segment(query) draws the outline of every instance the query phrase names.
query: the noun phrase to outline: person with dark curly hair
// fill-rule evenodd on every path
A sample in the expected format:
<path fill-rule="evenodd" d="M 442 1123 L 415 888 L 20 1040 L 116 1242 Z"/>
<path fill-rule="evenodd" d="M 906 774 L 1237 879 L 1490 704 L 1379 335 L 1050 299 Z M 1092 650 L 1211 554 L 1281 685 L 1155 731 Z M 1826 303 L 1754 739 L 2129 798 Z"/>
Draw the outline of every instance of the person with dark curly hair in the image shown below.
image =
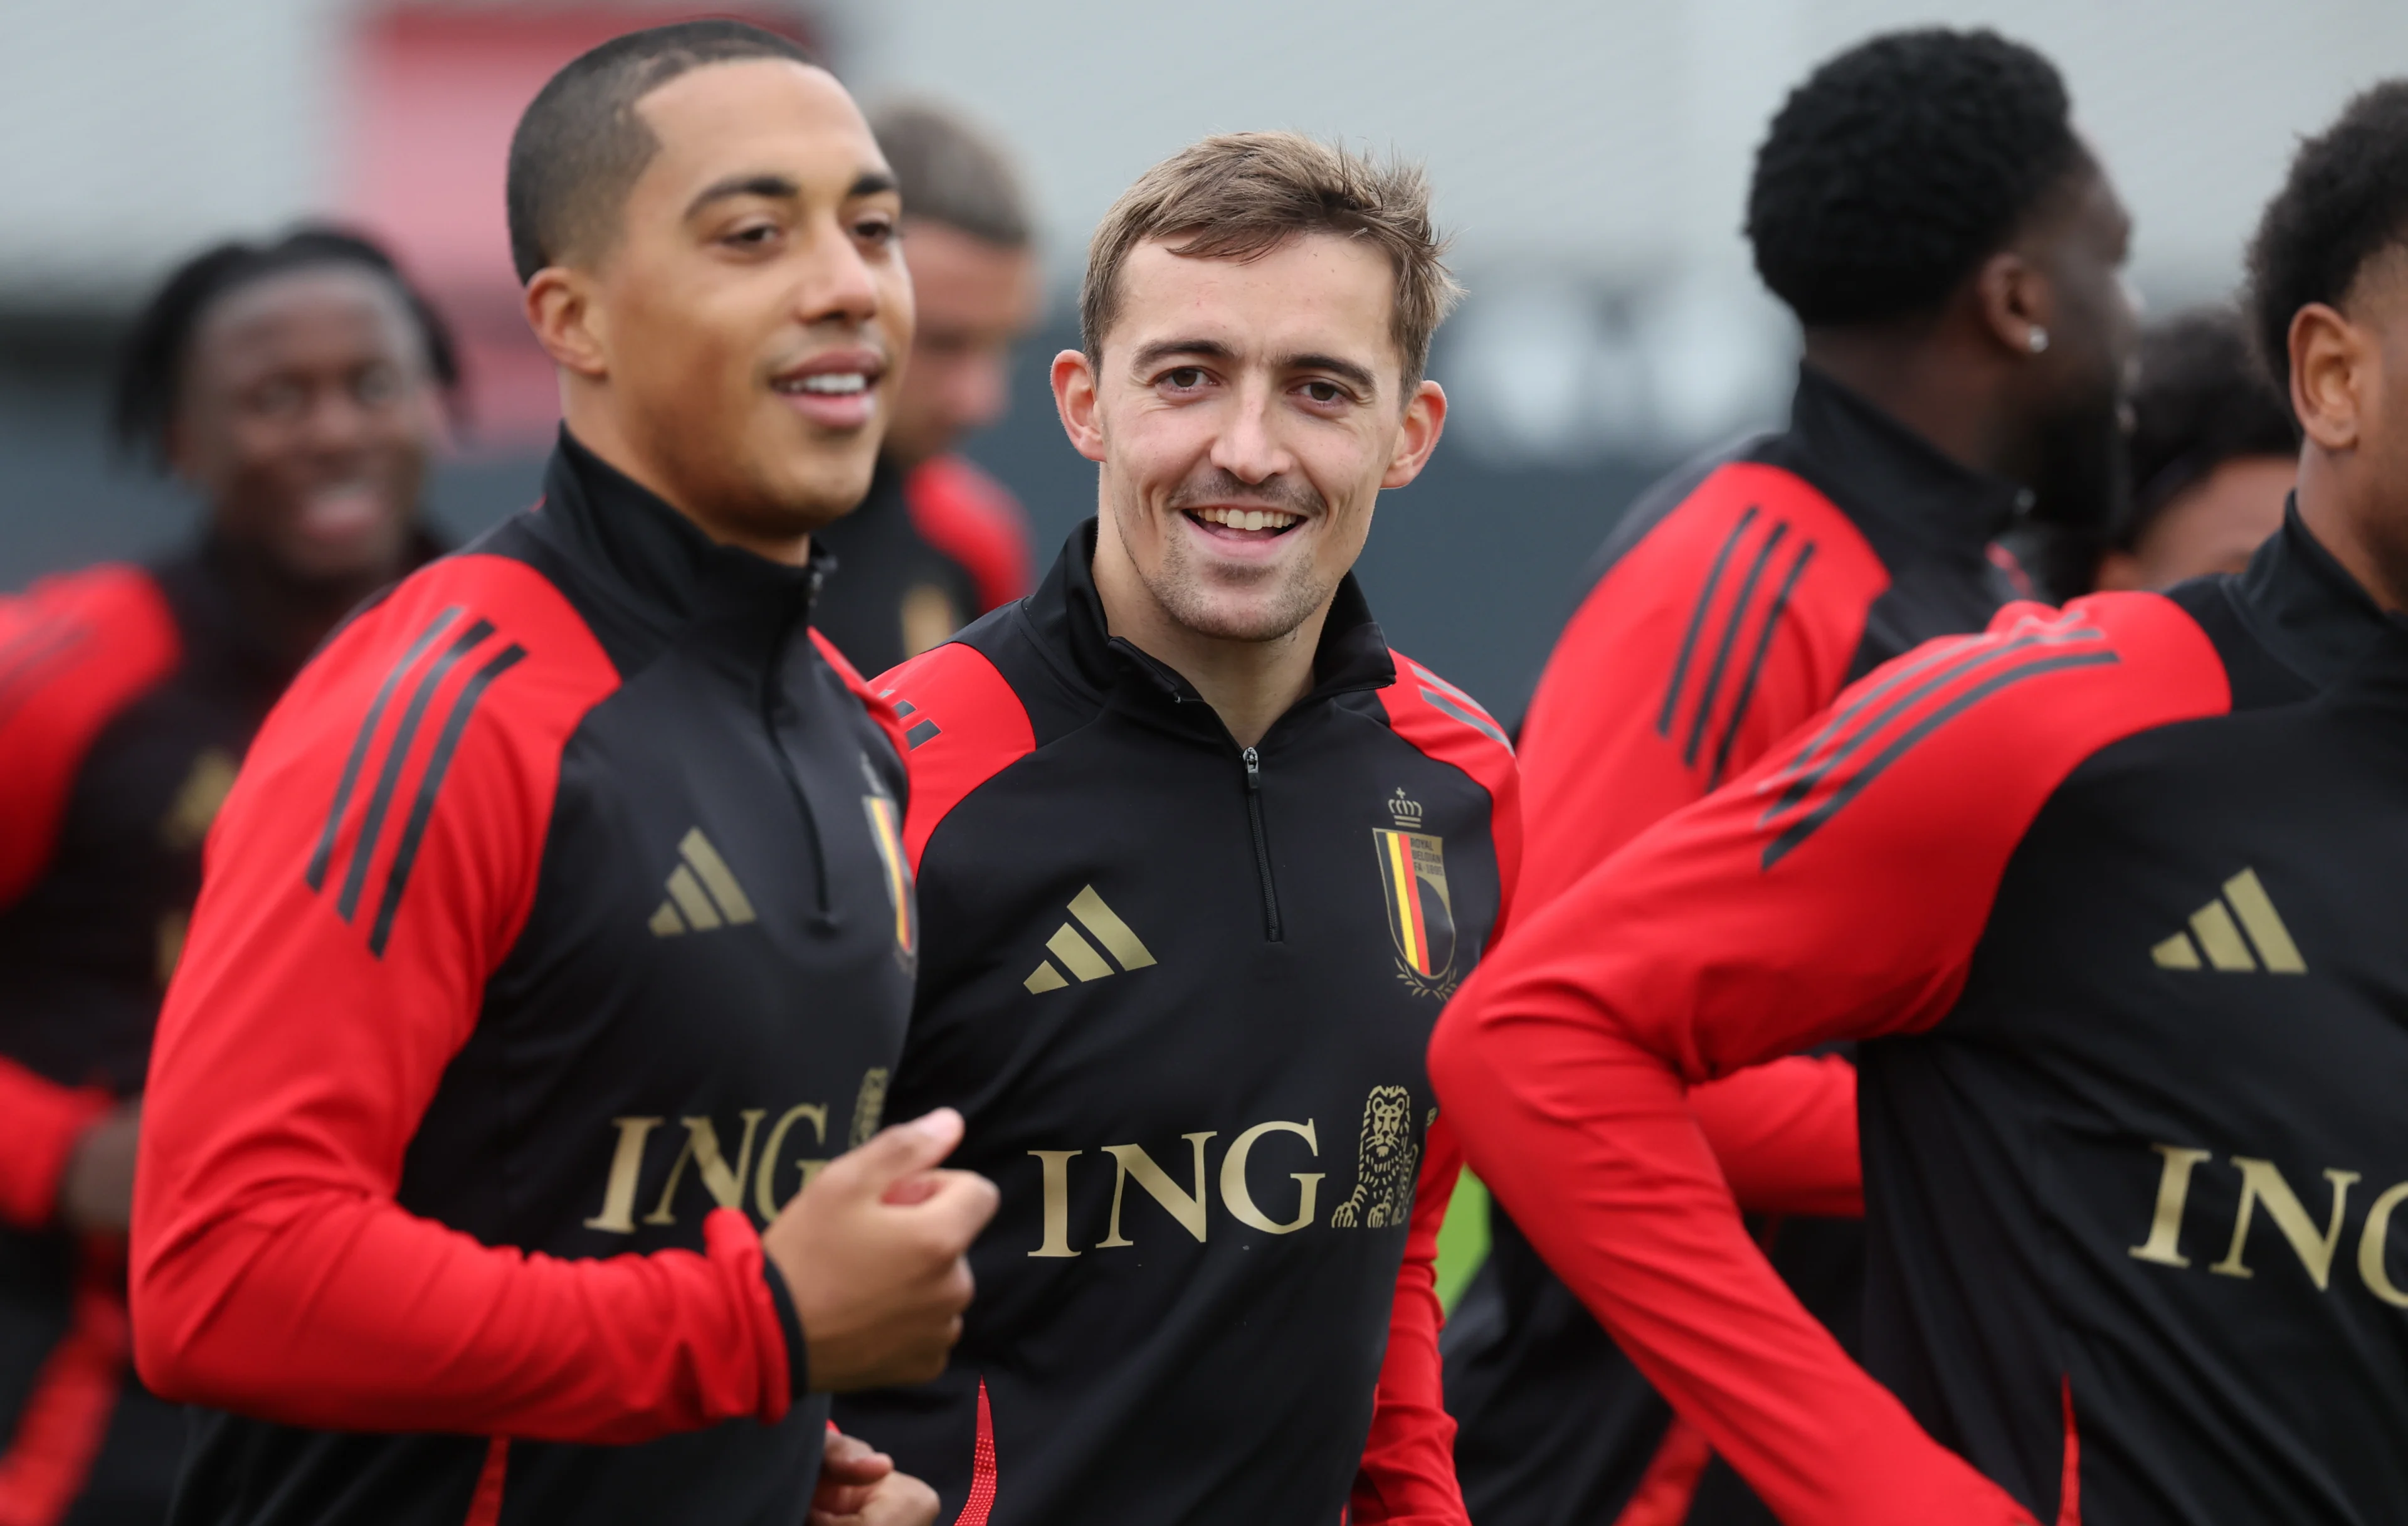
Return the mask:
<path fill-rule="evenodd" d="M 2120 276 L 2129 223 L 2107 177 L 2074 128 L 2059 73 L 2035 50 L 1988 32 L 1926 30 L 1879 36 L 1826 62 L 1790 94 L 1759 149 L 1745 219 L 1759 274 L 1803 326 L 1804 358 L 1788 428 L 1678 471 L 1641 498 L 1605 542 L 1589 592 L 1559 639 L 1525 722 L 1519 756 L 1534 829 L 1520 892 L 1544 904 L 1658 819 L 1738 774 L 1846 684 L 1926 639 L 1977 630 L 2018 590 L 1993 542 L 2021 513 L 2073 522 L 2102 517 L 2116 479 L 2118 388 L 2136 324 Z M 1600 1521 L 1763 1522 L 1765 1509 L 1654 1393 L 1500 1207 L 1492 1217 L 1492 1252 L 1449 1327 L 1448 1382 L 1465 1495 L 1483 1526 L 1560 1526 Z M 1794 1288 L 1846 1340 L 1863 1291 L 1853 1106 L 1854 1077 L 1842 1055 L 1791 1060 L 1701 1091 L 1694 1101 L 1709 1129 L 1790 1134 L 1788 1177 L 1733 1183 L 1752 1209 L 1793 1216 L 1762 1227 Z"/>
<path fill-rule="evenodd" d="M 347 610 L 433 552 L 421 520 L 422 486 L 459 377 L 447 329 L 379 246 L 332 228 L 304 227 L 268 243 L 226 242 L 177 268 L 134 322 L 122 359 L 114 412 L 120 443 L 190 485 L 205 504 L 198 542 L 151 564 L 109 564 L 51 578 L 0 601 L 0 1521 L 155 1522 L 165 1518 L 185 1429 L 178 1413 L 144 1389 L 131 1371 L 124 1295 L 124 1245 L 144 1077 L 153 1026 L 200 882 L 202 841 L 254 733 L 306 656 Z"/>
<path fill-rule="evenodd" d="M 2252 247 L 2252 319 L 2304 434 L 2292 510 L 2243 573 L 2002 612 L 1982 636 L 1933 642 L 1871 674 L 1722 790 L 1676 815 L 1519 927 L 1468 983 L 1433 1039 L 1431 1078 L 1470 1161 L 1637 1362 L 1791 1526 L 2386 1522 L 2408 1519 L 2408 1139 L 2400 1128 L 2400 1078 L 2408 1073 L 2408 79 L 2372 89 L 2301 149 Z M 1870 1256 L 1860 1368 L 1776 1276 L 1694 1124 L 1684 1091 L 1805 1045 L 1856 1041 Z"/>

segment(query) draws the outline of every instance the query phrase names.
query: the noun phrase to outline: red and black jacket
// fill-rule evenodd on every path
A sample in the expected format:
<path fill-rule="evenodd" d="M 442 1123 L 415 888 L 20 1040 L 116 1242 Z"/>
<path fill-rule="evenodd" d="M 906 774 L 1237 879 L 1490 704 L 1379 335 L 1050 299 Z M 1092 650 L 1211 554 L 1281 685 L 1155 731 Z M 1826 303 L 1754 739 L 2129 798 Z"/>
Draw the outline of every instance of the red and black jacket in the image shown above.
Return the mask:
<path fill-rule="evenodd" d="M 813 537 L 835 558 L 814 609 L 814 624 L 862 672 L 880 673 L 941 642 L 971 620 L 1029 593 L 1032 582 L 1029 533 L 1025 513 L 1007 489 L 967 458 L 947 453 L 905 470 L 882 460 L 863 503 Z"/>
<path fill-rule="evenodd" d="M 825 1402 L 808 1402 L 798 1328 L 756 1233 L 814 1167 L 875 1129 L 908 1015 L 916 931 L 899 831 L 905 779 L 884 711 L 806 626 L 817 573 L 724 547 L 564 436 L 540 507 L 409 579 L 352 620 L 304 670 L 267 721 L 210 841 L 206 882 L 153 1052 L 134 1228 L 133 1300 L 137 1360 L 159 1390 L 224 1411 L 197 1424 L 177 1509 L 179 1522 L 795 1521 L 815 1480 Z"/>
<path fill-rule="evenodd" d="M 1093 581 L 1090 521 L 1038 592 L 879 681 L 903 715 L 914 784 L 908 832 L 927 923 L 921 986 L 896 1085 L 898 1107 L 958 1106 L 969 1121 L 959 1162 L 998 1182 L 1003 1205 L 971 1254 L 980 1289 L 950 1372 L 925 1388 L 843 1398 L 837 1416 L 939 1489 L 946 1520 L 968 1526 L 1227 1520 L 1326 1526 L 1351 1507 L 1354 1522 L 1461 1522 L 1439 1380 L 1431 1260 L 1458 1159 L 1431 1101 L 1422 1054 L 1444 998 L 1484 954 L 1511 900 L 1521 828 L 1511 750 L 1496 723 L 1462 693 L 1388 648 L 1352 577 L 1338 590 L 1315 659 L 1313 689 L 1244 750 L 1189 684 L 1108 630 Z"/>
<path fill-rule="evenodd" d="M 1553 900 L 1648 827 L 1752 766 L 1766 749 L 1864 672 L 1930 638 L 1979 629 L 2013 591 L 1991 549 L 2019 504 L 2014 485 L 1967 469 L 1836 382 L 1802 367 L 1788 429 L 1679 472 L 1642 497 L 1608 540 L 1588 592 L 1555 648 L 1518 739 L 1532 835 L 1521 889 L 1532 908 Z M 1581 1526 L 1762 1519 L 1735 1476 L 1707 1466 L 1703 1444 L 1682 1429 L 1501 1208 L 1492 1216 L 1492 1255 L 1456 1308 L 1447 1340 L 1448 1404 L 1462 1426 L 1456 1452 L 1466 1494 L 1483 1526 Z M 1862 1229 L 1852 1221 L 1791 1216 L 1771 1227 L 1776 1260 L 1812 1309 L 1852 1344 L 1862 1289 Z M 1827 1134 L 1852 1102 L 1842 1059 L 1781 1067 L 1732 1081 L 1700 1101 L 1773 1138 L 1799 1120 Z"/>
<path fill-rule="evenodd" d="M 2002 612 L 1985 635 L 1933 643 L 1871 674 L 1722 792 L 1671 818 L 1516 929 L 1440 1025 L 1432 1073 L 1472 1159 L 1570 1283 L 1788 1522 L 2361 1523 L 2408 1519 L 2407 1146 L 2398 1100 L 2408 1067 L 2408 621 L 2383 614 L 2294 518 L 2242 578 Z M 1870 1267 L 1863 1370 L 1848 1360 L 1766 1267 L 1681 1113 L 1684 1085 L 1838 1038 L 1858 1040 Z"/>
<path fill-rule="evenodd" d="M 139 1093 L 160 1001 L 179 952 L 201 876 L 201 842 L 254 734 L 294 669 L 238 607 L 224 546 L 210 541 L 155 566 L 111 565 L 46 580 L 0 604 L 0 1519 L 34 1524 L 64 1519 L 72 1508 L 164 1511 L 181 1448 L 183 1419 L 132 1383 L 121 1243 L 79 1245 L 52 1227 L 59 1180 L 79 1132 L 113 1102 Z"/>

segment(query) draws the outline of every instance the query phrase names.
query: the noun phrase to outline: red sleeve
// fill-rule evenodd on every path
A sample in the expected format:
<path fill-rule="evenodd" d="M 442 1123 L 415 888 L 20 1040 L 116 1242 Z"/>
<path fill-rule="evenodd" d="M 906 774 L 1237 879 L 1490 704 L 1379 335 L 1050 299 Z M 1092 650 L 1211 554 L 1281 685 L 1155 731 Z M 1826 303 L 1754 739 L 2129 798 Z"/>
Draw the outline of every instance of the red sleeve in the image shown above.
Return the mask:
<path fill-rule="evenodd" d="M 915 528 L 922 538 L 968 569 L 978 588 L 982 613 L 1025 596 L 1033 586 L 1030 532 L 1025 512 L 1008 489 L 968 460 L 951 454 L 935 457 L 917 468 L 905 479 L 904 494 Z"/>
<path fill-rule="evenodd" d="M 1870 606 L 1889 585 L 1885 567 L 1842 511 L 1791 473 L 1767 466 L 1737 462 L 1713 471 L 1607 571 L 1567 626 L 1544 671 L 1521 733 L 1521 765 L 1533 834 L 1522 885 L 1532 906 L 1555 897 L 1646 828 L 1752 766 L 1772 742 L 1831 700 L 1854 662 Z"/>
<path fill-rule="evenodd" d="M 1350 1526 L 1467 1526 L 1469 1521 L 1455 1472 L 1453 1447 L 1456 1427 L 1443 1407 L 1442 1366 L 1437 1341 L 1443 1316 L 1434 1287 L 1438 1236 L 1460 1173 L 1462 1154 L 1443 1116 L 1426 1130 L 1424 1159 L 1416 1182 L 1415 1200 L 1392 1307 L 1389 1339 L 1377 1388 L 1372 1423 L 1346 1516 Z"/>
<path fill-rule="evenodd" d="M 1460 769 L 1488 794 L 1491 803 L 1489 833 L 1498 873 L 1499 901 L 1497 921 L 1488 937 L 1492 947 L 1506 927 L 1522 882 L 1523 813 L 1521 778 L 1511 741 L 1497 721 L 1466 693 L 1404 655 L 1391 651 L 1398 679 L 1379 693 L 1393 730 L 1430 757 Z"/>
<path fill-rule="evenodd" d="M 136 568 L 112 566 L 43 581 L 22 597 L 0 599 L 0 908 L 13 903 L 36 881 L 47 865 L 72 787 L 93 739 L 109 720 L 172 671 L 180 655 L 180 639 L 165 599 L 150 575 Z"/>
<path fill-rule="evenodd" d="M 2061 613 L 2012 605 L 1982 639 L 1928 646 L 1876 672 L 1729 787 L 1665 822 L 1540 912 L 1475 974 L 1441 1019 L 1431 1055 L 1432 1078 L 1476 1171 L 1646 1375 L 1784 1519 L 1800 1525 L 2027 1521 L 2028 1513 L 1925 1433 L 1796 1302 L 1748 1236 L 1683 1087 L 1833 1039 L 1914 1031 L 1939 1022 L 1956 998 L 2005 864 L 2044 800 L 2082 759 L 2120 737 L 2228 708 L 2223 669 L 2205 635 L 2172 603 L 2145 594 L 2085 601 Z"/>
<path fill-rule="evenodd" d="M 719 1210 L 706 1223 L 708 1250 L 570 1261 L 492 1245 L 405 1211 L 394 1201 L 407 1148 L 449 1062 L 474 1029 L 486 979 L 511 946 L 532 902 L 566 738 L 617 681 L 607 658 L 563 597 L 528 567 L 498 557 L 461 556 L 435 565 L 349 626 L 304 671 L 267 722 L 208 842 L 204 888 L 158 1029 L 141 1136 L 130 1288 L 138 1366 L 163 1396 L 312 1428 L 499 1434 L 595 1443 L 631 1442 L 738 1417 L 781 1418 L 790 1402 L 786 1351 L 756 1236 L 741 1215 Z"/>
<path fill-rule="evenodd" d="M 1749 1212 L 1860 1218 L 1864 1211 L 1856 1103 L 1856 1079 L 1854 1065 L 1838 1056 L 1790 1056 L 1692 1087 L 1685 1098 L 1737 1202 Z"/>
<path fill-rule="evenodd" d="M 809 632 L 815 647 L 845 684 L 852 694 L 862 702 L 873 720 L 886 734 L 899 759 L 907 750 L 901 721 L 889 697 L 871 685 L 832 642 L 815 626 Z"/>
<path fill-rule="evenodd" d="M 912 785 L 904 831 L 906 851 L 916 875 L 930 838 L 950 812 L 987 781 L 1035 748 L 1033 729 L 1025 706 L 1001 672 L 980 651 L 951 641 L 892 669 L 876 683 L 901 720 Z"/>

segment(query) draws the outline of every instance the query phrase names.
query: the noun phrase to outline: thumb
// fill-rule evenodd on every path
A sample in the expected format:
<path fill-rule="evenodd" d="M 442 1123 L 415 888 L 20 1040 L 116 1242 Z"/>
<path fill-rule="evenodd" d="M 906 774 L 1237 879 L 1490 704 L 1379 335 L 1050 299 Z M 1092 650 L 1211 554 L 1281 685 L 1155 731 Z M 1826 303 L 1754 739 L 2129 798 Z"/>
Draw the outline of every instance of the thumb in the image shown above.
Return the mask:
<path fill-rule="evenodd" d="M 950 1107 L 937 1108 L 916 1119 L 884 1129 L 852 1153 L 854 1170 L 867 1190 L 878 1194 L 901 1178 L 933 1168 L 949 1156 L 963 1137 L 965 1124 L 961 1115 Z"/>

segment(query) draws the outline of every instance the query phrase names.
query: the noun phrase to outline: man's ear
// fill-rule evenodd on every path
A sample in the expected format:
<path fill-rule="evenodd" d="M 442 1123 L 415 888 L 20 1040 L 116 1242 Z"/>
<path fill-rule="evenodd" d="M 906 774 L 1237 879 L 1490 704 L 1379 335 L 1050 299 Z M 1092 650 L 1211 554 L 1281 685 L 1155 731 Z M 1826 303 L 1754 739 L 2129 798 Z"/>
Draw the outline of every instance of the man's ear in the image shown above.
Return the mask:
<path fill-rule="evenodd" d="M 2377 353 L 2370 338 L 2333 306 L 2312 302 L 2294 314 L 2287 338 L 2292 408 L 2305 436 L 2321 449 L 2331 453 L 2353 449 L 2358 442 L 2360 413 L 2365 405 Z"/>
<path fill-rule="evenodd" d="M 560 367 L 597 381 L 608 375 L 606 329 L 599 306 L 594 301 L 590 276 L 581 271 L 555 265 L 538 271 L 527 283 L 523 297 L 524 313 L 539 344 Z"/>
<path fill-rule="evenodd" d="M 1973 291 L 1983 328 L 1999 345 L 2020 355 L 2043 353 L 2045 339 L 2035 345 L 2034 335 L 2050 335 L 2055 321 L 2053 286 L 2042 270 L 2028 256 L 2009 249 L 1991 255 L 1975 273 Z"/>
<path fill-rule="evenodd" d="M 1382 479 L 1383 488 L 1398 488 L 1408 485 L 1418 476 L 1434 451 L 1442 433 L 1449 403 L 1440 385 L 1426 378 L 1418 383 L 1412 397 L 1409 398 L 1392 458 Z"/>
<path fill-rule="evenodd" d="M 1056 354 L 1051 368 L 1051 382 L 1058 413 L 1071 444 L 1083 457 L 1100 464 L 1105 460 L 1105 441 L 1097 412 L 1097 389 L 1094 367 L 1082 350 L 1067 349 Z"/>

